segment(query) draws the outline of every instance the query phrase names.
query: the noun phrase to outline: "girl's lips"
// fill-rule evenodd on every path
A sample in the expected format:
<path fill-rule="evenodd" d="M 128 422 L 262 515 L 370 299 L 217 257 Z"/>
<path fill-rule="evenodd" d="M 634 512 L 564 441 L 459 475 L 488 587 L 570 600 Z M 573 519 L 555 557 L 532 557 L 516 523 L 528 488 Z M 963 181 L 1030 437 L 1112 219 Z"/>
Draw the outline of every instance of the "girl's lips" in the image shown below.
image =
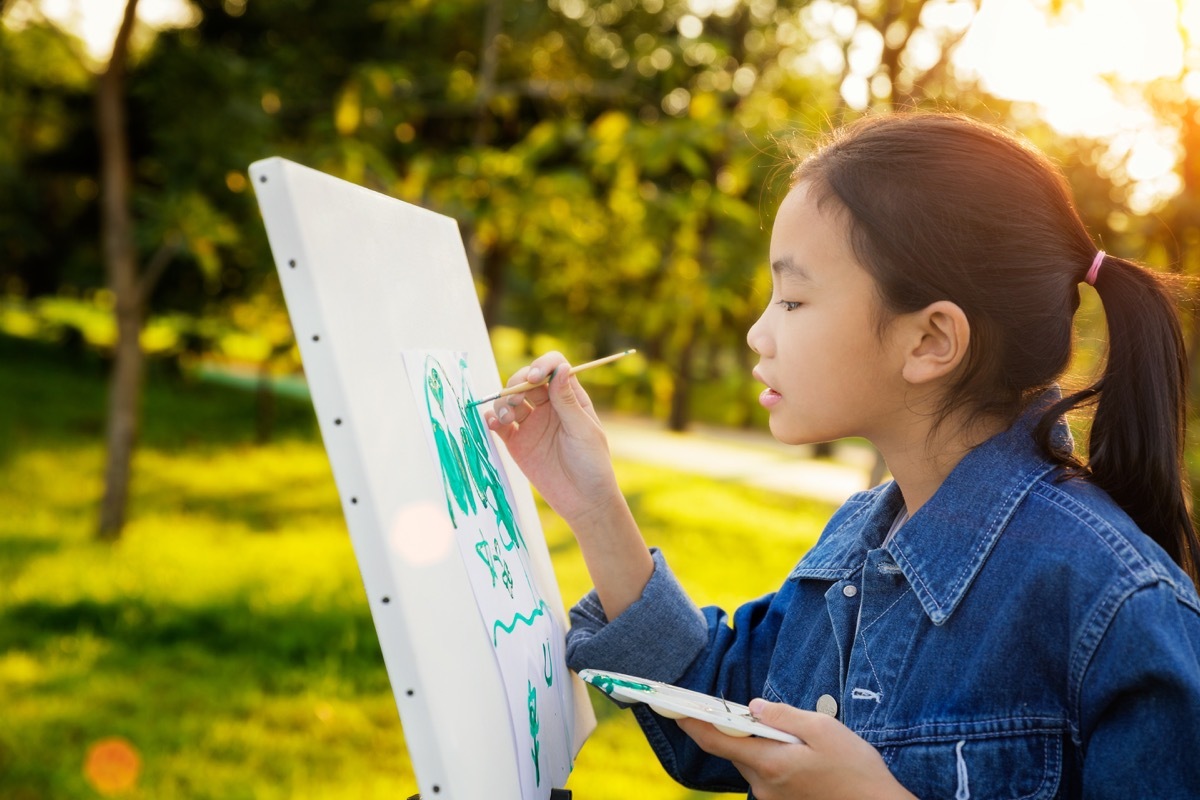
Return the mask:
<path fill-rule="evenodd" d="M 760 404 L 764 407 L 768 409 L 780 402 L 783 396 L 775 390 L 769 387 L 761 392 L 759 399 Z"/>

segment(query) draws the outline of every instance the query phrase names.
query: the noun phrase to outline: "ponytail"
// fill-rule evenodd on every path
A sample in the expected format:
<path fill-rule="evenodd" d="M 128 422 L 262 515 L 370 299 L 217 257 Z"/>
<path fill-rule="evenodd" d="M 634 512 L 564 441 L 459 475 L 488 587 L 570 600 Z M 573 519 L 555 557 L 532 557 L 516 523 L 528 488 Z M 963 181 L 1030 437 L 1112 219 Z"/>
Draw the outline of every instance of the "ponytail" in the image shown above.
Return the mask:
<path fill-rule="evenodd" d="M 1134 263 L 1110 256 L 1099 257 L 1088 277 L 1102 299 L 1108 327 L 1108 350 L 1103 375 L 1091 386 L 1060 401 L 1043 415 L 1036 434 L 1046 452 L 1052 452 L 1049 434 L 1055 420 L 1073 408 L 1094 404 L 1095 412 L 1089 438 L 1089 458 L 1086 466 L 1069 455 L 1055 455 L 1106 491 L 1120 507 L 1198 583 L 1200 547 L 1189 511 L 1183 458 L 1186 426 L 1187 360 L 1177 311 L 1163 279 Z"/>
<path fill-rule="evenodd" d="M 1200 548 L 1186 498 L 1183 462 L 1187 365 L 1178 313 L 1165 278 L 1123 259 L 1099 255 L 1076 209 L 1065 177 L 1042 153 L 1001 130 L 961 116 L 915 113 L 865 116 L 839 129 L 795 167 L 794 182 L 804 181 L 849 212 L 850 241 L 861 264 L 875 281 L 886 315 L 910 313 L 947 298 L 961 307 L 971 324 L 971 343 L 966 360 L 944 395 L 939 420 L 958 407 L 997 419 L 1015 420 L 1031 400 L 1058 381 L 1069 365 L 1080 280 L 1094 285 L 1103 301 L 1109 328 L 1109 350 L 1103 375 L 1093 386 L 1057 402 L 1041 420 L 1035 435 L 1049 457 L 1101 487 L 1199 584 Z M 1095 407 L 1088 464 L 1052 446 L 1051 429 L 1064 412 L 1083 406 Z"/>

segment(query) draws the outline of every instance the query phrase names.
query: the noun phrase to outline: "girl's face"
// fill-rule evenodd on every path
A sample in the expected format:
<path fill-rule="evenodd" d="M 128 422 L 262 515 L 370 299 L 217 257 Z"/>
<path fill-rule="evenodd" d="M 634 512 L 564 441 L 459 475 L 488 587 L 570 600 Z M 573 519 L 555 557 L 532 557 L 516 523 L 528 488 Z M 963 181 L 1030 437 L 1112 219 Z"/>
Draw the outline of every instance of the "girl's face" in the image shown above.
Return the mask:
<path fill-rule="evenodd" d="M 753 375 L 769 387 L 760 394 L 760 403 L 770 411 L 770 429 L 778 440 L 793 444 L 829 441 L 850 436 L 863 436 L 875 442 L 902 418 L 905 385 L 901 375 L 903 352 L 889 324 L 880 335 L 877 325 L 879 304 L 874 281 L 857 260 L 849 240 L 848 215 L 832 198 L 820 208 L 810 187 L 803 182 L 792 189 L 781 204 L 772 233 L 770 252 L 773 286 L 771 302 L 747 334 L 747 342 L 760 358 Z"/>

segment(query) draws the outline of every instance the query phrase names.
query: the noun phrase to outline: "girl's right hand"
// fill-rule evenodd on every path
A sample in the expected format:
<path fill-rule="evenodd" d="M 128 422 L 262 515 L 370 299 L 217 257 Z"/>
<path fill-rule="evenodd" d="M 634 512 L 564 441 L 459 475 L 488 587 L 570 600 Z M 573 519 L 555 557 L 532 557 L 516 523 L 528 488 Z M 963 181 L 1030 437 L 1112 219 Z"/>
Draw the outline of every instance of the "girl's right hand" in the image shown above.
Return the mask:
<path fill-rule="evenodd" d="M 548 352 L 511 376 L 507 386 L 544 380 L 546 375 L 552 375 L 552 380 L 531 390 L 498 398 L 484 414 L 486 424 L 498 434 L 525 475 L 554 510 L 572 527 L 603 515 L 621 501 L 606 438 L 589 397 L 575 377 L 569 374 L 571 366 L 560 352 Z"/>

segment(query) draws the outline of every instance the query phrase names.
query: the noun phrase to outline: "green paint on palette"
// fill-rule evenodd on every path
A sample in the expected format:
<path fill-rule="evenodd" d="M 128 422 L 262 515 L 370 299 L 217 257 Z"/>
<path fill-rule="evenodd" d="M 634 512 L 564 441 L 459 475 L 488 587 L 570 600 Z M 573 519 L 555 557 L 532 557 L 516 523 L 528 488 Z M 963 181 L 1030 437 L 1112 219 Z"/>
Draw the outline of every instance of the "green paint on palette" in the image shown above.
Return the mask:
<path fill-rule="evenodd" d="M 588 682 L 592 685 L 611 696 L 616 687 L 620 687 L 643 691 L 654 692 L 653 686 L 643 683 L 615 677 L 610 675 L 594 675 L 587 678 Z"/>

